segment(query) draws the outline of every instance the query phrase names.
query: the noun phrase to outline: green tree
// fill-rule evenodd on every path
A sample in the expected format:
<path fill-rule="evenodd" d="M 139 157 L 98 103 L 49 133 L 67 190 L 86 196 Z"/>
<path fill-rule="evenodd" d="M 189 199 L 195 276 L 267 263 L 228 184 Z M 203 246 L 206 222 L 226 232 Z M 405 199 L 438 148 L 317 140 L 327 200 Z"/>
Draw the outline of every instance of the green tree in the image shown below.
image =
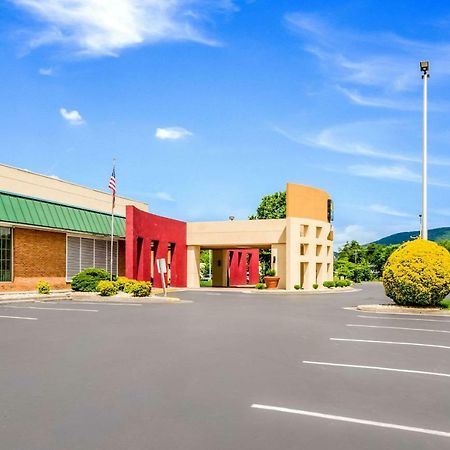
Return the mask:
<path fill-rule="evenodd" d="M 450 240 L 441 240 L 436 243 L 443 247 L 447 249 L 450 253 Z"/>
<path fill-rule="evenodd" d="M 366 249 L 362 246 L 355 240 L 350 241 L 352 242 L 348 242 L 339 250 L 339 258 L 343 258 L 353 263 L 357 263 L 362 262 L 366 260 L 367 254 Z"/>
<path fill-rule="evenodd" d="M 267 219 L 281 219 L 286 218 L 286 192 L 275 192 L 275 193 L 267 195 L 262 198 L 255 215 L 248 216 L 250 220 Z M 262 276 L 264 276 L 271 267 L 271 251 L 266 249 L 261 249 L 259 253 L 259 257 Z"/>
<path fill-rule="evenodd" d="M 281 219 L 286 218 L 286 192 L 276 192 L 276 193 L 264 196 L 261 201 L 256 211 L 256 215 L 252 215 L 248 218 L 251 220 L 260 219 Z"/>
<path fill-rule="evenodd" d="M 210 268 L 210 251 L 208 250 L 201 250 L 200 253 L 200 268 L 201 278 L 209 278 Z"/>

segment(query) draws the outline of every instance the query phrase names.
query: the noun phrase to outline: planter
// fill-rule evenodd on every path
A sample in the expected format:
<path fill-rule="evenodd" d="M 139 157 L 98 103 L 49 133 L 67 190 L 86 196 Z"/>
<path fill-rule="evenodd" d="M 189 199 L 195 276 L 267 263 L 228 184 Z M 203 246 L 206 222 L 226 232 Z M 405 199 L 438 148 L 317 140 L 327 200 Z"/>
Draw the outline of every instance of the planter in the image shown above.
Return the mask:
<path fill-rule="evenodd" d="M 269 289 L 276 289 L 278 286 L 278 282 L 279 284 L 280 277 L 274 276 L 265 276 L 264 278 L 264 282 L 268 290 Z"/>

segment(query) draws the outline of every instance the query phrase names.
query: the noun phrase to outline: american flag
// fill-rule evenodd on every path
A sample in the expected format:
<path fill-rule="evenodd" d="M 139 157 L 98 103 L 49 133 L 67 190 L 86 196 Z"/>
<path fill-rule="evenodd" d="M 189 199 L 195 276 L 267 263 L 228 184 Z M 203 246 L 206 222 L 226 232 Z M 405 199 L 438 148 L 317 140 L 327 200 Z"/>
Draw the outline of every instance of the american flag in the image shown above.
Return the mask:
<path fill-rule="evenodd" d="M 113 206 L 115 205 L 116 187 L 115 166 L 113 169 L 109 182 L 108 188 L 111 189 L 113 197 Z"/>

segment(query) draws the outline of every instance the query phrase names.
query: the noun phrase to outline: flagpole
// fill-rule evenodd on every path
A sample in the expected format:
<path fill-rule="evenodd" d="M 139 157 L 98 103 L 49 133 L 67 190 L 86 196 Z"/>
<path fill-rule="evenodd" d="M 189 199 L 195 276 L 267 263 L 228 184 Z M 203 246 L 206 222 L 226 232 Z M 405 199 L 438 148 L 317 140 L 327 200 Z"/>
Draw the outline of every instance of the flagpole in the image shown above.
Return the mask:
<path fill-rule="evenodd" d="M 113 278 L 113 261 L 114 239 L 114 218 L 115 196 L 115 192 L 113 192 L 112 197 L 111 219 L 111 239 L 110 260 L 110 279 L 112 282 Z M 113 172 L 115 176 L 115 158 L 113 158 Z"/>

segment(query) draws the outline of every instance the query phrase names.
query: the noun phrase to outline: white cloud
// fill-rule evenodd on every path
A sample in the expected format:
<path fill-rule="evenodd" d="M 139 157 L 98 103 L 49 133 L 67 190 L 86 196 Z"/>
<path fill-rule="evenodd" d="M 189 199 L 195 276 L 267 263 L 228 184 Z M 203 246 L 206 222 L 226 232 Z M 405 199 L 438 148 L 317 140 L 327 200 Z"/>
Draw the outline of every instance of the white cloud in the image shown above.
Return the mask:
<path fill-rule="evenodd" d="M 46 67 L 39 69 L 39 74 L 43 76 L 53 76 L 54 74 L 54 69 L 50 67 L 44 68 Z"/>
<path fill-rule="evenodd" d="M 80 113 L 76 110 L 69 111 L 65 108 L 60 108 L 60 113 L 63 118 L 69 123 L 72 125 L 81 125 L 85 123 L 85 122 Z"/>
<path fill-rule="evenodd" d="M 375 232 L 357 224 L 347 225 L 344 229 L 336 229 L 334 236 L 335 251 L 347 242 L 355 240 L 363 244 L 371 242 L 375 240 L 377 236 Z"/>
<path fill-rule="evenodd" d="M 172 196 L 172 195 L 166 192 L 161 191 L 149 195 L 152 197 L 161 200 L 170 202 L 174 202 L 175 200 Z"/>
<path fill-rule="evenodd" d="M 186 129 L 181 127 L 167 127 L 165 128 L 157 128 L 155 134 L 155 138 L 162 140 L 178 140 L 186 138 L 193 135 L 193 133 Z"/>
<path fill-rule="evenodd" d="M 362 106 L 404 110 L 417 110 L 421 103 L 414 94 L 420 89 L 420 77 L 417 63 L 422 58 L 439 61 L 439 65 L 432 67 L 434 83 L 445 82 L 450 74 L 450 46 L 448 42 L 432 43 L 422 40 L 411 40 L 390 32 L 363 32 L 334 27 L 317 15 L 299 12 L 286 15 L 285 19 L 288 27 L 304 39 L 304 49 L 318 60 L 324 73 L 336 84 L 338 89 L 353 102 Z M 440 105 L 438 109 L 448 108 L 448 106 Z M 436 109 L 436 104 L 430 106 Z M 355 90 L 356 85 L 360 90 Z"/>
<path fill-rule="evenodd" d="M 377 121 L 360 121 L 341 124 L 323 129 L 317 132 L 303 132 L 298 136 L 280 127 L 273 127 L 274 131 L 295 143 L 338 153 L 373 158 L 404 162 L 422 163 L 421 157 L 399 152 L 391 149 L 392 145 L 402 147 L 407 145 L 403 138 L 399 140 L 399 129 L 405 134 L 411 135 L 410 129 L 399 121 L 375 120 Z M 450 159 L 436 158 L 430 157 L 429 164 L 441 166 L 450 166 Z"/>
<path fill-rule="evenodd" d="M 299 137 L 294 136 L 289 132 L 279 127 L 274 127 L 274 131 L 282 135 L 288 139 L 299 144 L 322 148 L 322 149 L 338 153 L 375 158 L 412 162 L 420 162 L 419 158 L 390 151 L 382 150 L 359 140 L 359 138 L 351 135 L 359 133 L 356 127 L 363 123 L 352 123 L 325 128 L 315 134 L 310 134 Z M 373 128 L 378 125 L 374 122 L 365 124 L 362 128 Z M 382 126 L 380 122 L 378 126 Z"/>
<path fill-rule="evenodd" d="M 395 180 L 418 183 L 422 183 L 422 178 L 420 174 L 412 171 L 406 167 L 402 166 L 387 166 L 365 165 L 352 165 L 347 168 L 347 172 L 352 175 L 363 177 L 385 179 Z M 428 182 L 429 185 L 446 188 L 450 188 L 450 184 L 436 180 L 430 179 Z"/>
<path fill-rule="evenodd" d="M 404 212 L 397 210 L 386 205 L 376 204 L 372 204 L 366 209 L 368 210 L 377 213 L 390 216 L 399 217 L 414 217 L 414 215 Z"/>
<path fill-rule="evenodd" d="M 200 23 L 208 21 L 213 12 L 235 12 L 236 8 L 232 0 L 65 0 L 10 0 L 16 5 L 27 11 L 43 23 L 43 27 L 39 33 L 31 37 L 30 46 L 35 47 L 52 44 L 58 44 L 71 47 L 79 54 L 95 56 L 108 55 L 116 55 L 124 48 L 145 44 L 152 44 L 165 41 L 189 41 L 209 45 L 218 45 L 217 41 L 207 36 L 200 28 Z"/>

